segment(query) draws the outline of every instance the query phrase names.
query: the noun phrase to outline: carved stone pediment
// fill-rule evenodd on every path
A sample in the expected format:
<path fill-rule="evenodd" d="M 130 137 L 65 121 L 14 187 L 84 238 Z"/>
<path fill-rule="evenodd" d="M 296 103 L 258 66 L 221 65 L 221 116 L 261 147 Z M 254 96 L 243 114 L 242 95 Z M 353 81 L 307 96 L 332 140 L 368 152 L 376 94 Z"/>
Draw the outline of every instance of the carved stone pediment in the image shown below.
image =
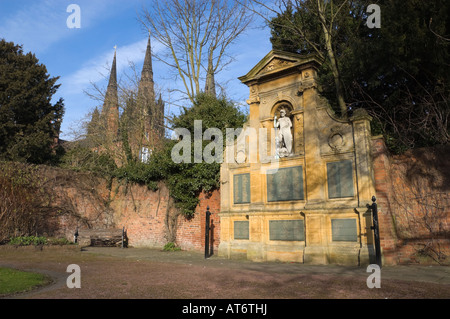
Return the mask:
<path fill-rule="evenodd" d="M 276 50 L 272 50 L 256 65 L 245 75 L 238 78 L 245 84 L 250 83 L 253 85 L 263 78 L 269 77 L 273 74 L 277 74 L 277 71 L 284 71 L 291 68 L 294 72 L 298 72 L 298 67 L 304 67 L 307 65 L 313 65 L 317 66 L 321 64 L 320 59 L 314 55 L 303 56 L 298 54 Z"/>
<path fill-rule="evenodd" d="M 287 59 L 274 58 L 258 73 L 261 74 L 262 74 L 271 72 L 277 69 L 282 69 L 280 68 L 288 67 L 294 63 L 293 61 L 285 60 Z"/>

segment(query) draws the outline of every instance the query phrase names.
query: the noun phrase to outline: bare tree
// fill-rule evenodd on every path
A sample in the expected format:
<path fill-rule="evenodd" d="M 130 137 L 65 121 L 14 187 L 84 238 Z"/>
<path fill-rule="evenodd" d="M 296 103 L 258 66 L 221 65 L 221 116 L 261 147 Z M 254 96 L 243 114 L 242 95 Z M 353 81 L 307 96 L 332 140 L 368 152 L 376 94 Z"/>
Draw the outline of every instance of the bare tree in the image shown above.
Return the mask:
<path fill-rule="evenodd" d="M 233 60 L 227 53 L 230 46 L 236 38 L 244 32 L 252 20 L 252 16 L 240 2 L 233 0 L 171 0 L 159 1 L 153 0 L 149 9 L 145 8 L 139 19 L 157 41 L 161 43 L 166 49 L 161 54 L 154 54 L 155 58 L 175 70 L 176 78 L 180 78 L 184 86 L 184 91 L 180 90 L 193 102 L 194 96 L 202 91 L 201 81 L 205 81 L 205 88 L 208 93 L 215 94 L 214 76 Z"/>

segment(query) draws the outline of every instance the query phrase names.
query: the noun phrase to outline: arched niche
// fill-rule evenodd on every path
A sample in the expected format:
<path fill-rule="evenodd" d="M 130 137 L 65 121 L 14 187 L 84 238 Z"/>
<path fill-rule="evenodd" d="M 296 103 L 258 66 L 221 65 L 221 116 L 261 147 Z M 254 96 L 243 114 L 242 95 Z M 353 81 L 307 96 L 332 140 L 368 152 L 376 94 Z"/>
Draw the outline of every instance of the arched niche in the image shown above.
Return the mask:
<path fill-rule="evenodd" d="M 288 148 L 285 144 L 283 148 L 283 144 L 280 140 L 280 144 L 278 148 L 280 157 L 284 157 L 293 156 L 295 152 L 295 141 L 296 131 L 294 123 L 294 113 L 293 115 L 294 108 L 290 102 L 285 100 L 277 102 L 272 108 L 271 113 L 273 120 L 276 116 L 278 120 L 281 118 L 280 111 L 283 110 L 285 111 L 285 117 L 289 118 L 291 127 L 290 130 L 290 139 L 289 141 L 290 145 Z M 288 152 L 286 152 L 286 147 L 291 150 Z M 277 135 L 281 133 L 281 131 L 278 131 Z"/>
<path fill-rule="evenodd" d="M 292 105 L 289 101 L 284 100 L 276 103 L 275 104 L 272 108 L 271 113 L 271 117 L 274 118 L 274 116 L 280 117 L 280 110 L 283 109 L 286 111 L 286 116 L 293 120 L 292 116 L 293 118 L 292 112 L 294 109 Z"/>

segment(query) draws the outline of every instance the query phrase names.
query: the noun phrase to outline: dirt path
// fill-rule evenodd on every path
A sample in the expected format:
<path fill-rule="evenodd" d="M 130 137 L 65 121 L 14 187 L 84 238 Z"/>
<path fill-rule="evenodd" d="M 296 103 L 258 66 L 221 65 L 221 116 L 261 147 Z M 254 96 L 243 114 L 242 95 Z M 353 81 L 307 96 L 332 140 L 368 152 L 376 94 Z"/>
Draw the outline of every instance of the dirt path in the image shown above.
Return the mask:
<path fill-rule="evenodd" d="M 52 277 L 54 281 L 52 285 L 25 294 L 13 296 L 11 298 L 37 299 L 185 299 L 359 299 L 450 298 L 450 284 L 449 267 L 383 267 L 381 274 L 381 288 L 368 289 L 366 280 L 369 275 L 364 267 L 314 266 L 291 263 L 257 263 L 246 261 L 235 261 L 214 257 L 205 260 L 199 252 L 162 252 L 157 250 L 141 249 L 90 248 L 85 251 L 60 248 L 39 250 L 0 248 L 0 266 L 7 266 L 19 269 L 41 272 Z M 69 275 L 66 271 L 69 264 L 78 264 L 81 270 L 81 288 L 68 289 L 65 281 Z"/>

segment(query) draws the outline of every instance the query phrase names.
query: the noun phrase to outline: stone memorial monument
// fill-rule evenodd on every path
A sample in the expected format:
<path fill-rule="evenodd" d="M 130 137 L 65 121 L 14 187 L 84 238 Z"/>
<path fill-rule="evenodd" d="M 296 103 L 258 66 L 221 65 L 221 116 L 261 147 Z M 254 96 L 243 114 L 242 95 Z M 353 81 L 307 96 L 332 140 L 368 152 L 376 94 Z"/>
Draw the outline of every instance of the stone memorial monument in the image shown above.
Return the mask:
<path fill-rule="evenodd" d="M 355 110 L 351 118 L 337 118 L 326 100 L 320 94 L 317 81 L 317 72 L 321 62 L 314 54 L 306 56 L 274 50 L 269 53 L 251 70 L 239 79 L 249 87 L 249 119 L 244 128 L 253 128 L 257 137 L 238 136 L 236 143 L 247 141 L 246 147 L 232 148 L 236 161 L 224 161 L 221 167 L 221 240 L 218 254 L 230 258 L 244 258 L 256 261 L 278 260 L 317 264 L 336 264 L 359 265 L 371 263 L 373 258 L 373 235 L 370 226 L 370 213 L 366 207 L 375 191 L 370 146 L 370 118 L 364 110 Z M 258 148 L 257 156 L 248 153 L 256 144 Z M 268 134 L 260 134 L 263 128 Z"/>

